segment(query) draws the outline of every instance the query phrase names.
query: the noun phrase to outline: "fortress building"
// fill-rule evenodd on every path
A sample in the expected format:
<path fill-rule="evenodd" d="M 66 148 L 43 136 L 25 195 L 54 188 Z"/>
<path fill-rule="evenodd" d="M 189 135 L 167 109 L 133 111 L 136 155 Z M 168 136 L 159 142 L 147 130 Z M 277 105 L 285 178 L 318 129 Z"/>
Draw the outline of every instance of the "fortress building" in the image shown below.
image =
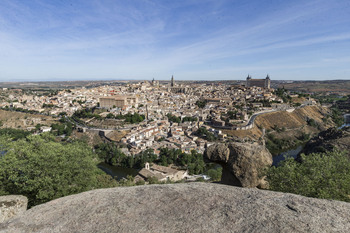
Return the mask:
<path fill-rule="evenodd" d="M 252 79 L 250 75 L 248 75 L 248 77 L 246 79 L 246 87 L 251 87 L 253 86 L 260 87 L 268 89 L 270 89 L 270 83 L 271 81 L 269 75 L 267 75 L 265 79 Z"/>
<path fill-rule="evenodd" d="M 137 106 L 138 100 L 139 99 L 135 96 L 130 96 L 124 95 L 122 96 L 117 96 L 103 97 L 99 99 L 100 107 L 103 108 L 109 109 L 116 108 L 125 109 L 126 107 Z"/>

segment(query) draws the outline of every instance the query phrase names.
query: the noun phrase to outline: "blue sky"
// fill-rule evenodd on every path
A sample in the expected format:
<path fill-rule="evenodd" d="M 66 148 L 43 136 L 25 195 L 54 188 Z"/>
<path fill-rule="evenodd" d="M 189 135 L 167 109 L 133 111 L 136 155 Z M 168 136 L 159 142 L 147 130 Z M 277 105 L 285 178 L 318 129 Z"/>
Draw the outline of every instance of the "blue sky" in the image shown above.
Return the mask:
<path fill-rule="evenodd" d="M 254 78 L 264 78 L 268 72 L 271 79 L 286 80 L 315 80 L 350 79 L 350 0 L 254 0 L 248 1 L 236 0 L 57 0 L 0 0 L 0 81 L 87 80 L 131 79 L 148 80 L 168 80 L 172 75 L 179 80 L 231 80 L 244 79 L 249 74 Z"/>

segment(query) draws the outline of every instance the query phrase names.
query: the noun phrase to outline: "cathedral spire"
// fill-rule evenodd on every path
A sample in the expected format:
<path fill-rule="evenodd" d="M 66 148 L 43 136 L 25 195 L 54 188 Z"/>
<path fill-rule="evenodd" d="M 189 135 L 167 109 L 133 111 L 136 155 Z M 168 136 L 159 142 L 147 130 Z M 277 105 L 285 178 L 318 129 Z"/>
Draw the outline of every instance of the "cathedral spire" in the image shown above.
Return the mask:
<path fill-rule="evenodd" d="M 175 85 L 175 83 L 173 75 L 172 74 L 171 83 L 171 87 L 174 87 Z"/>

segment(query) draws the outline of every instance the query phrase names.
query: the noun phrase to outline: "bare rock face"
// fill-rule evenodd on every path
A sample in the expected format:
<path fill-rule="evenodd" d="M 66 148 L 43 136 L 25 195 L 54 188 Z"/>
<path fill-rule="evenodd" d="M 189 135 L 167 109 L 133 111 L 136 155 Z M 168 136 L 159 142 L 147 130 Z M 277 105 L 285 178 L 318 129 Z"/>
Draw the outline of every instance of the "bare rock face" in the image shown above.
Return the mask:
<path fill-rule="evenodd" d="M 10 219 L 18 216 L 24 213 L 27 209 L 28 200 L 25 196 L 17 195 L 9 195 L 7 196 L 0 196 L 0 223 L 1 223 Z"/>
<path fill-rule="evenodd" d="M 350 203 L 309 198 L 296 195 L 255 189 L 251 189 L 210 183 L 184 183 L 186 184 L 154 185 L 95 190 L 54 200 L 45 204 L 36 206 L 25 212 L 22 216 L 0 224 L 0 232 L 23 232 L 27 233 L 36 232 L 138 232 L 261 232 L 350 232 Z"/>
<path fill-rule="evenodd" d="M 350 157 L 350 127 L 347 127 L 342 129 L 330 128 L 324 131 L 320 132 L 317 136 L 313 138 L 308 141 L 303 149 L 300 153 L 308 154 L 313 153 L 323 152 L 327 151 L 331 151 L 335 149 L 342 151 L 346 150 L 349 157 Z"/>
<path fill-rule="evenodd" d="M 243 187 L 266 187 L 266 183 L 264 177 L 260 177 L 261 170 L 272 165 L 272 155 L 264 146 L 257 144 L 241 143 L 237 142 L 233 142 L 228 144 L 215 144 L 206 149 L 203 157 L 208 161 L 220 164 L 223 168 L 221 183 Z"/>

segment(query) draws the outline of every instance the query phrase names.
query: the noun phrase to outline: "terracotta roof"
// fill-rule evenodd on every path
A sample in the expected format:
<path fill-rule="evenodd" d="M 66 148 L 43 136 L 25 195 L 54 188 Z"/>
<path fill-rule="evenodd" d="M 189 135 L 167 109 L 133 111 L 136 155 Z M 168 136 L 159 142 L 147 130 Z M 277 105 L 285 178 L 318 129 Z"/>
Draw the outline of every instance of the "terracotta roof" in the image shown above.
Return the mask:
<path fill-rule="evenodd" d="M 166 178 L 166 176 L 162 174 L 157 172 L 153 172 L 145 168 L 144 168 L 139 171 L 139 175 L 147 179 L 149 177 L 155 177 L 159 180 L 163 180 L 162 179 Z"/>
<path fill-rule="evenodd" d="M 151 169 L 167 174 L 175 174 L 179 171 L 178 170 L 168 167 L 158 165 L 154 164 L 153 164 L 151 168 Z"/>
<path fill-rule="evenodd" d="M 155 176 L 155 175 L 156 174 L 151 171 L 145 168 L 144 168 L 139 171 L 139 175 L 145 178 Z"/>

